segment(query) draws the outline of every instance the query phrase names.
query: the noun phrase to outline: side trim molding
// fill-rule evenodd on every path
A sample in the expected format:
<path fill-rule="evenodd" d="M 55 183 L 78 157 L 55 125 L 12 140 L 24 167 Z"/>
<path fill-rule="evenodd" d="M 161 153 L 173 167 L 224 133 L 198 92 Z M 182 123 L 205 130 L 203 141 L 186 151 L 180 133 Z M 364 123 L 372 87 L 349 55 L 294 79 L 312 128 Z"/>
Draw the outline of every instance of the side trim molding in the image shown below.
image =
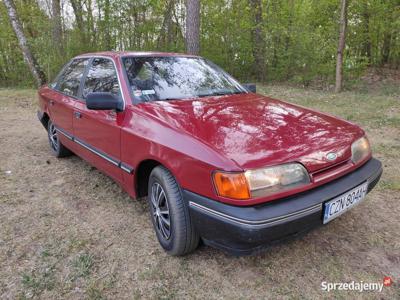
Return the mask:
<path fill-rule="evenodd" d="M 290 221 L 299 218 L 322 210 L 322 205 L 321 203 L 296 212 L 269 219 L 257 221 L 247 220 L 234 217 L 214 210 L 194 202 L 190 201 L 189 206 L 193 209 L 201 211 L 204 213 L 236 223 L 242 225 L 254 227 L 267 227 Z"/>
<path fill-rule="evenodd" d="M 88 144 L 79 139 L 75 138 L 74 137 L 74 141 L 78 144 L 90 151 L 97 155 L 106 160 L 112 164 L 119 167 L 119 161 L 96 149 L 92 147 Z"/>
<path fill-rule="evenodd" d="M 56 130 L 62 134 L 66 137 L 71 140 L 74 140 L 74 137 L 62 129 L 57 126 L 55 126 Z"/>
<path fill-rule="evenodd" d="M 133 171 L 134 169 L 130 166 L 122 162 L 121 161 L 119 167 L 126 172 L 130 174 L 134 172 Z"/>
<path fill-rule="evenodd" d="M 102 158 L 115 166 L 121 169 L 129 174 L 133 174 L 134 168 L 127 164 L 123 162 L 118 160 L 111 156 L 95 148 L 83 141 L 75 137 L 57 126 L 55 126 L 57 131 L 72 141 Z"/>

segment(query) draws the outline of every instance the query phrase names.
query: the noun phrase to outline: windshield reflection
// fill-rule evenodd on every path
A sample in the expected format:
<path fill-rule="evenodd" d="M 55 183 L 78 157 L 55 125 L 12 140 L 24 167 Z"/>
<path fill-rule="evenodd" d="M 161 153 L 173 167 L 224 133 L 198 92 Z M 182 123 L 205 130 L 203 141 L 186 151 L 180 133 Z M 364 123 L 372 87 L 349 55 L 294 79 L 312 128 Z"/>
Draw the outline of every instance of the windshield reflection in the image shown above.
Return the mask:
<path fill-rule="evenodd" d="M 243 93 L 247 91 L 234 79 L 217 66 L 203 58 L 191 57 L 169 56 L 171 57 L 129 57 L 123 58 L 123 62 L 134 99 L 140 102 L 148 102 L 161 100 L 166 101 L 180 99 L 191 99 L 201 97 Z"/>

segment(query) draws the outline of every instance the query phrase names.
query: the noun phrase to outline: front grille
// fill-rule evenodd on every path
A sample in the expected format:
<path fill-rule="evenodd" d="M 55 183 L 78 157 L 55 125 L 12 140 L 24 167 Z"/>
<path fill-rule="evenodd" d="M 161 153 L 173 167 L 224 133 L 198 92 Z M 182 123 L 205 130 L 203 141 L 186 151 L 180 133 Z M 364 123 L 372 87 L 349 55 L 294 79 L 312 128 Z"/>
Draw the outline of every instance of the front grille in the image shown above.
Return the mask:
<path fill-rule="evenodd" d="M 344 172 L 353 166 L 351 160 L 346 160 L 330 166 L 324 169 L 320 170 L 317 171 L 311 174 L 315 183 L 319 182 L 323 180 L 325 180 L 336 175 Z"/>

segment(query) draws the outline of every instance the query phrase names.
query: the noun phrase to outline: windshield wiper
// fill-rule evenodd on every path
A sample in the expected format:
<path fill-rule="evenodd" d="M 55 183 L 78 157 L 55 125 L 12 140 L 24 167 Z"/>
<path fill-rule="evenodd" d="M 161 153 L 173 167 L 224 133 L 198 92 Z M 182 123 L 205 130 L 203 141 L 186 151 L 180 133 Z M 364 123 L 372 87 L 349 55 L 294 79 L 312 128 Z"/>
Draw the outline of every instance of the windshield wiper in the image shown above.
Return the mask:
<path fill-rule="evenodd" d="M 179 100 L 183 100 L 191 98 L 195 98 L 198 96 L 189 96 L 191 97 L 176 98 L 168 97 L 170 98 L 164 98 L 158 99 L 155 101 L 168 101 Z"/>
<path fill-rule="evenodd" d="M 229 91 L 218 91 L 214 92 L 205 94 L 199 94 L 196 96 L 201 97 L 218 96 L 228 95 L 237 94 L 244 93 L 241 91 L 233 91 L 235 92 Z"/>

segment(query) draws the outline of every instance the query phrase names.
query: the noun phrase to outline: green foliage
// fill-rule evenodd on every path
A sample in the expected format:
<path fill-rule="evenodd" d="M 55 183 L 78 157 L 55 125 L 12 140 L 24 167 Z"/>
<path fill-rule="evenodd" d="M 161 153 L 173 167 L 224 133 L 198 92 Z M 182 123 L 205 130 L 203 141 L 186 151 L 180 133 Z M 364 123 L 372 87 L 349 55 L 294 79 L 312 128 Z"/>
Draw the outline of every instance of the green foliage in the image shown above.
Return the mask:
<path fill-rule="evenodd" d="M 85 253 L 83 253 L 78 256 L 78 257 L 74 259 L 73 264 L 74 271 L 73 275 L 73 279 L 81 277 L 87 277 L 91 272 L 94 266 L 94 259 L 93 255 Z"/>
<path fill-rule="evenodd" d="M 71 5 L 71 0 L 62 0 L 62 52 L 57 51 L 58 46 L 52 37 L 51 1 L 27 0 L 14 0 L 27 38 L 33 52 L 49 79 L 54 78 L 62 65 L 75 55 L 86 52 L 107 50 L 162 51 L 184 52 L 185 12 L 185 0 L 136 0 L 75 0 L 82 16 L 82 24 L 78 24 Z M 338 35 L 339 0 L 263 0 L 261 3 L 263 22 L 262 26 L 265 42 L 266 79 L 270 81 L 290 81 L 308 86 L 313 80 L 331 81 L 334 77 Z M 385 66 L 396 68 L 400 67 L 400 5 L 398 0 L 359 0 L 351 1 L 348 10 L 348 27 L 345 53 L 344 70 L 347 79 L 358 78 L 368 66 L 378 67 Z M 253 44 L 251 34 L 253 27 L 252 13 L 248 0 L 201 0 L 201 55 L 212 60 L 243 81 L 249 81 L 256 77 L 253 54 Z M 4 5 L 0 3 L 0 86 L 32 86 L 34 82 L 20 52 L 16 38 L 11 28 Z"/>
<path fill-rule="evenodd" d="M 46 269 L 35 272 L 22 274 L 22 279 L 21 281 L 24 288 L 30 292 L 31 296 L 36 296 L 41 294 L 45 290 L 49 291 L 53 290 L 56 283 L 54 276 L 54 269 L 55 268 L 51 267 Z"/>

